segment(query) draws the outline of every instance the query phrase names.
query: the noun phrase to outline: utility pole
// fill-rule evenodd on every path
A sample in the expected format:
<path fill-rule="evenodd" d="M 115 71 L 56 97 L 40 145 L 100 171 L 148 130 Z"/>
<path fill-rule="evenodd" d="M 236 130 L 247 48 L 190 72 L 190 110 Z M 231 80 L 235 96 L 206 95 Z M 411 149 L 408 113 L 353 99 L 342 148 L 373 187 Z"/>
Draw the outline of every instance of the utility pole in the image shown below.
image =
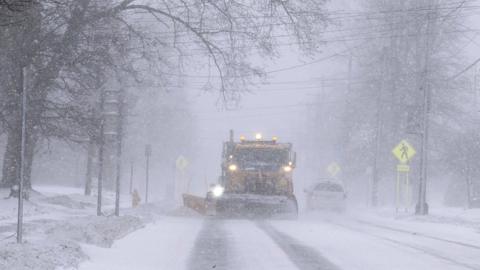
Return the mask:
<path fill-rule="evenodd" d="M 95 151 L 95 143 L 94 141 L 91 137 L 88 142 L 87 157 L 86 175 L 85 184 L 84 195 L 89 196 L 91 195 L 92 173 L 93 171 L 93 159 Z"/>
<path fill-rule="evenodd" d="M 472 157 L 467 158 L 468 169 L 466 181 L 467 188 L 466 192 L 467 198 L 467 207 L 469 210 L 472 206 L 472 195 L 474 191 L 474 187 L 470 171 L 471 171 L 471 166 L 469 161 L 474 160 L 476 159 Z M 477 68 L 478 63 L 475 63 L 473 67 L 473 92 L 475 99 L 475 113 L 477 114 L 480 112 L 478 86 L 477 88 L 478 82 L 478 66 Z M 475 117 L 477 120 L 477 130 L 478 130 L 480 122 L 479 122 L 477 117 Z"/>
<path fill-rule="evenodd" d="M 23 233 L 23 211 L 24 189 L 24 182 L 25 158 L 26 136 L 26 122 L 27 100 L 27 92 L 28 84 L 27 86 L 28 78 L 28 72 L 27 67 L 23 67 L 20 72 L 21 72 L 22 103 L 21 116 L 22 125 L 21 130 L 21 137 L 20 160 L 20 169 L 18 193 L 18 205 L 17 228 L 17 243 L 22 243 Z"/>
<path fill-rule="evenodd" d="M 349 97 L 351 93 L 352 87 L 352 74 L 353 56 L 351 53 L 348 57 L 348 72 L 347 85 L 345 99 L 345 106 L 344 111 L 345 115 L 348 115 L 348 113 L 350 102 Z M 343 164 L 347 164 L 347 146 L 349 139 L 349 135 L 346 131 L 343 137 L 343 141 L 339 143 L 342 147 L 342 155 L 341 159 Z"/>
<path fill-rule="evenodd" d="M 104 111 L 105 95 L 105 91 L 102 86 L 101 90 L 100 105 L 101 120 L 100 124 L 99 145 L 99 151 L 98 158 L 99 162 L 98 175 L 97 200 L 97 216 L 102 216 L 102 192 L 103 184 L 104 162 L 104 152 L 105 144 L 104 146 L 105 141 L 104 134 L 105 116 Z"/>
<path fill-rule="evenodd" d="M 115 210 L 115 215 L 119 217 L 120 207 L 120 194 L 121 172 L 121 163 L 122 149 L 123 131 L 124 105 L 124 90 L 125 89 L 121 88 L 118 93 L 117 100 L 118 98 L 118 109 L 117 130 L 117 134 L 116 147 L 117 145 L 116 154 L 116 189 Z"/>
<path fill-rule="evenodd" d="M 416 210 L 416 214 L 421 215 L 428 215 L 428 206 L 426 202 L 427 173 L 428 161 L 428 153 L 429 119 L 429 111 L 430 93 L 428 85 L 428 82 L 426 82 L 423 90 L 424 94 L 423 101 L 423 131 L 421 135 L 421 171 L 421 176 L 419 186 L 419 196 L 417 205 Z"/>
<path fill-rule="evenodd" d="M 152 153 L 152 149 L 150 144 L 147 144 L 145 147 L 146 165 L 146 177 L 145 196 L 145 203 L 148 203 L 149 185 L 149 160 Z"/>
<path fill-rule="evenodd" d="M 349 55 L 348 64 L 348 70 L 347 93 L 348 95 L 351 91 L 352 77 L 352 71 L 353 59 L 353 55 L 351 54 Z"/>
<path fill-rule="evenodd" d="M 133 190 L 133 184 L 134 168 L 134 163 L 132 160 L 130 163 L 130 178 L 129 193 L 132 194 Z"/>
<path fill-rule="evenodd" d="M 431 102 L 431 92 L 429 80 L 429 68 L 431 44 L 430 45 L 431 25 L 431 20 L 436 16 L 432 16 L 432 12 L 429 11 L 427 15 L 427 23 L 425 35 L 425 58 L 423 80 L 423 101 L 422 128 L 423 130 L 421 136 L 421 174 L 419 184 L 418 200 L 415 213 L 418 215 L 427 215 L 429 211 L 427 202 L 426 201 L 426 195 L 428 171 L 428 150 L 429 128 L 430 100 Z"/>
<path fill-rule="evenodd" d="M 371 206 L 376 207 L 378 204 L 378 185 L 379 181 L 378 162 L 380 153 L 381 139 L 383 126 L 382 115 L 382 103 L 383 93 L 385 86 L 385 79 L 387 67 L 387 49 L 383 47 L 382 60 L 382 69 L 380 83 L 380 87 L 376 102 L 377 111 L 376 112 L 375 137 L 375 148 L 372 172 L 371 195 Z"/>

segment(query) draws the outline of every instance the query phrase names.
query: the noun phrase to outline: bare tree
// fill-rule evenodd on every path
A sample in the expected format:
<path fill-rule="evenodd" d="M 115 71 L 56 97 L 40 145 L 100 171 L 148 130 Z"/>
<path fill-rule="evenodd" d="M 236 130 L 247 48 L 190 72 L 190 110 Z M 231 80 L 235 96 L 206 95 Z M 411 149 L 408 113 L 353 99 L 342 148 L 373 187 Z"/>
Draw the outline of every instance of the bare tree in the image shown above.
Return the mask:
<path fill-rule="evenodd" d="M 35 1 L 32 0 L 0 0 L 0 8 L 4 8 L 5 9 L 9 12 L 22 12 L 26 9 L 29 8 L 27 7 Z"/>
<path fill-rule="evenodd" d="M 344 119 L 344 132 L 350 140 L 346 142 L 350 153 L 347 157 L 345 170 L 346 174 L 358 175 L 358 171 L 364 172 L 366 168 L 371 168 L 371 204 L 390 198 L 391 186 L 386 182 L 381 182 L 382 178 L 393 177 L 395 162 L 390 150 L 402 139 L 408 139 L 417 149 L 419 153 L 412 162 L 414 179 L 419 182 L 421 169 L 422 134 L 425 134 L 425 152 L 435 163 L 438 158 L 426 147 L 439 145 L 447 139 L 450 132 L 446 126 L 439 124 L 447 119 L 458 119 L 462 117 L 461 103 L 454 102 L 458 94 L 465 90 L 465 85 L 462 79 L 451 81 L 446 80 L 463 67 L 463 56 L 455 49 L 463 43 L 461 31 L 462 14 L 468 11 L 461 2 L 437 1 L 383 1 L 371 0 L 365 2 L 365 11 L 368 21 L 362 15 L 357 23 L 363 25 L 354 34 L 361 37 L 362 46 L 355 51 L 356 68 L 354 77 L 358 78 L 347 97 L 348 103 Z M 429 136 L 424 130 L 431 130 Z M 425 169 L 427 163 L 424 159 Z"/>
<path fill-rule="evenodd" d="M 198 0 L 184 1 L 164 1 L 147 4 L 132 0 L 116 1 L 70 0 L 66 1 L 42 1 L 36 2 L 12 18 L 16 19 L 15 24 L 8 24 L 8 31 L 2 31 L 1 57 L 7 60 L 9 72 L 5 78 L 0 93 L 6 97 L 1 106 L 1 121 L 8 138 L 4 161 L 2 184 L 11 185 L 17 180 L 19 147 L 18 132 L 20 124 L 18 101 L 21 93 L 19 73 L 24 66 L 30 69 L 27 120 L 27 188 L 36 145 L 44 139 L 57 138 L 78 142 L 80 137 L 98 132 L 98 116 L 95 112 L 100 88 L 105 87 L 111 74 L 121 74 L 134 83 L 139 83 L 144 79 L 136 69 L 145 65 L 156 66 L 162 79 L 168 82 L 169 77 L 181 75 L 164 72 L 161 67 L 169 64 L 164 57 L 164 51 L 175 52 L 182 57 L 205 55 L 218 73 L 209 77 L 219 81 L 218 89 L 224 101 L 235 100 L 248 88 L 255 78 L 263 75 L 262 68 L 252 64 L 250 54 L 272 58 L 279 54 L 278 43 L 284 40 L 292 40 L 307 53 L 315 53 L 320 43 L 320 34 L 326 23 L 326 15 L 323 9 L 324 1 L 307 0 L 301 1 L 280 1 L 274 0 L 234 2 L 202 1 Z M 156 25 L 153 32 L 151 25 Z"/>

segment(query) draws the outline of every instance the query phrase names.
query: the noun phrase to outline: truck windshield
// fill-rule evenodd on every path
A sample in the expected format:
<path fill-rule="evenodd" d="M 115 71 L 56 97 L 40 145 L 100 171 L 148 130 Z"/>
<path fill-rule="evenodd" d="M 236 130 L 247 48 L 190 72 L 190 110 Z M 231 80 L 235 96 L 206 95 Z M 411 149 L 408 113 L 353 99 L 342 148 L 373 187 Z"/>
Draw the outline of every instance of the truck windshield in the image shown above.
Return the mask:
<path fill-rule="evenodd" d="M 288 151 L 283 149 L 266 149 L 247 148 L 243 149 L 239 149 L 236 154 L 236 159 L 240 167 L 245 170 L 278 170 L 282 166 L 288 163 L 288 159 L 289 155 Z"/>

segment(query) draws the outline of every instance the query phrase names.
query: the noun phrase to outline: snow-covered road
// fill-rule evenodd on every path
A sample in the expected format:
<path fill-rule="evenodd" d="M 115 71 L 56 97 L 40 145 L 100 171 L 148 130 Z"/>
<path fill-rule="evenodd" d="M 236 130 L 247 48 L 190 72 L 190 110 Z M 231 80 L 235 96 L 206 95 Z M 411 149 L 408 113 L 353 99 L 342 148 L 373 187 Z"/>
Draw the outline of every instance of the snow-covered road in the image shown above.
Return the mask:
<path fill-rule="evenodd" d="M 358 270 L 362 269 L 375 270 L 394 269 L 411 270 L 438 269 L 442 270 L 471 269 L 480 269 L 480 243 L 479 234 L 473 230 L 463 228 L 453 232 L 447 229 L 443 234 L 441 230 L 424 231 L 421 223 L 415 228 L 403 226 L 401 222 L 383 222 L 357 219 L 353 217 L 303 218 L 297 221 L 286 221 L 274 220 L 266 221 L 197 219 L 174 217 L 165 218 L 116 242 L 111 249 L 85 247 L 91 260 L 81 266 L 80 270 L 113 269 L 237 269 L 273 269 L 278 270 L 287 269 Z M 456 233 L 463 238 L 455 237 Z"/>

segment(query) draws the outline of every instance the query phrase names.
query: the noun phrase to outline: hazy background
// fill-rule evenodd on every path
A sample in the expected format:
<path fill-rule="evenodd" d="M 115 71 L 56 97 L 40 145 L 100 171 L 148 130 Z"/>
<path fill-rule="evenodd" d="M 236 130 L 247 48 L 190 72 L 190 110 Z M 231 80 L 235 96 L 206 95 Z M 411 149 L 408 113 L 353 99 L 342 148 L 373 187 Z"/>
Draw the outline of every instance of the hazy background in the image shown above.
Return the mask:
<path fill-rule="evenodd" d="M 333 21 L 325 32 L 325 43 L 320 54 L 306 56 L 300 54 L 295 45 L 281 45 L 281 56 L 277 59 L 270 61 L 252 56 L 256 62 L 264 66 L 267 75 L 263 82 L 249 92 L 243 94 L 239 103 L 235 105 L 223 103 L 218 92 L 204 90 L 205 83 L 215 85 L 215 79 L 207 81 L 206 64 L 202 58 L 189 60 L 181 77 L 172 79 L 175 87 L 158 88 L 153 85 L 147 85 L 143 88 L 128 91 L 139 93 L 127 123 L 127 142 L 125 146 L 123 166 L 123 192 L 128 190 L 131 163 L 134 169 L 134 187 L 144 190 L 145 166 L 144 148 L 147 143 L 153 145 L 153 154 L 151 164 L 151 196 L 159 199 L 169 192 L 167 186 L 178 177 L 175 167 L 175 161 L 181 154 L 190 162 L 185 175 L 190 182 L 190 192 L 204 194 L 209 183 L 214 183 L 220 173 L 220 159 L 222 142 L 228 139 L 229 130 L 234 129 L 236 140 L 241 134 L 251 138 L 257 132 L 261 132 L 266 138 L 276 136 L 283 142 L 292 142 L 298 157 L 298 167 L 295 172 L 294 178 L 297 195 L 301 196 L 303 186 L 317 179 L 328 177 L 326 168 L 330 162 L 339 162 L 340 156 L 334 139 L 340 135 L 338 127 L 346 102 L 345 91 L 349 77 L 349 60 L 359 40 L 349 39 L 351 29 L 355 27 L 355 22 L 344 16 L 336 21 L 335 14 L 361 11 L 360 1 L 331 1 L 328 5 Z M 56 141 L 52 141 L 38 150 L 41 155 L 34 165 L 33 183 L 40 182 L 44 183 L 82 186 L 85 175 L 85 148 Z M 338 178 L 346 181 L 352 199 L 366 201 L 370 169 L 366 168 L 354 177 L 339 174 Z M 478 32 L 471 32 L 466 34 L 463 50 L 471 61 L 480 56 L 479 49 Z M 449 175 L 441 173 L 446 177 L 434 177 L 431 194 L 434 200 L 442 201 Z M 390 203 L 394 178 L 386 177 L 381 181 L 384 192 L 383 202 Z M 470 12 L 466 20 L 469 28 L 480 29 L 480 16 Z M 351 68 L 350 81 L 354 84 L 357 68 L 354 60 Z M 384 148 L 384 152 L 390 152 L 392 148 Z M 342 168 L 349 165 L 339 163 Z M 315 118 L 322 121 L 311 121 Z"/>

